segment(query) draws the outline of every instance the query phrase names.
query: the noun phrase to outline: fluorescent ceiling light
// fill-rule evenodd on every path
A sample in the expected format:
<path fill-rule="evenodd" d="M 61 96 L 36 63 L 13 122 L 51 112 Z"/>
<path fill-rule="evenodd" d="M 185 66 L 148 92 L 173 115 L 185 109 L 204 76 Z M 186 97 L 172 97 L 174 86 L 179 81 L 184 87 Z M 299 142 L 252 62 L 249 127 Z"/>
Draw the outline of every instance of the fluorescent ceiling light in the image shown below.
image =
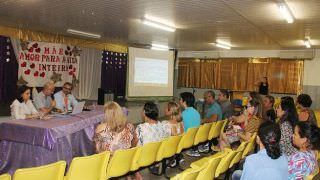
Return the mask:
<path fill-rule="evenodd" d="M 304 43 L 307 48 L 311 48 L 311 44 L 309 39 L 305 39 L 304 42 Z"/>
<path fill-rule="evenodd" d="M 216 40 L 217 43 L 223 45 L 231 47 L 231 44 L 226 42 L 222 40 L 218 40 L 220 39 Z"/>
<path fill-rule="evenodd" d="M 152 50 L 159 50 L 164 51 L 168 51 L 168 49 L 161 48 L 155 47 L 151 47 Z"/>
<path fill-rule="evenodd" d="M 151 49 L 154 50 L 159 50 L 168 51 L 169 49 L 169 47 L 165 45 L 156 44 L 152 44 L 152 45 Z"/>
<path fill-rule="evenodd" d="M 152 47 L 155 47 L 165 49 L 169 49 L 169 47 L 165 45 L 156 44 L 152 44 Z"/>
<path fill-rule="evenodd" d="M 70 29 L 68 29 L 67 32 L 71 34 L 82 36 L 93 38 L 99 38 L 97 39 L 101 38 L 101 35 L 90 33 L 76 30 Z"/>
<path fill-rule="evenodd" d="M 217 43 L 215 43 L 216 46 L 220 48 L 229 49 L 231 49 L 231 47 L 229 46 Z"/>
<path fill-rule="evenodd" d="M 143 18 L 143 23 L 150 26 L 161 29 L 166 31 L 173 32 L 177 29 L 171 25 L 169 25 L 169 23 L 164 24 L 163 20 L 157 19 L 159 18 L 152 17 L 148 15 L 145 15 L 144 20 Z"/>
<path fill-rule="evenodd" d="M 290 10 L 286 4 L 284 3 L 279 5 L 279 9 L 282 15 L 286 20 L 288 23 L 292 23 L 294 22 L 294 18 Z"/>

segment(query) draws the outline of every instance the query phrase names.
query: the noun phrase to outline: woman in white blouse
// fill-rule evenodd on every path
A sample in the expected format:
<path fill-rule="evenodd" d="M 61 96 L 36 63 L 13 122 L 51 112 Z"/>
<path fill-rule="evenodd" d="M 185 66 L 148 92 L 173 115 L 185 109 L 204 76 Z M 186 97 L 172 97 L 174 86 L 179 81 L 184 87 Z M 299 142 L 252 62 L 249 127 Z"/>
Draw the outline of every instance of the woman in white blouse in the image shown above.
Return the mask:
<path fill-rule="evenodd" d="M 30 99 L 30 95 L 31 93 L 30 88 L 24 85 L 18 88 L 17 99 L 14 100 L 10 107 L 11 109 L 11 116 L 15 119 L 28 119 L 38 117 L 38 112 Z"/>

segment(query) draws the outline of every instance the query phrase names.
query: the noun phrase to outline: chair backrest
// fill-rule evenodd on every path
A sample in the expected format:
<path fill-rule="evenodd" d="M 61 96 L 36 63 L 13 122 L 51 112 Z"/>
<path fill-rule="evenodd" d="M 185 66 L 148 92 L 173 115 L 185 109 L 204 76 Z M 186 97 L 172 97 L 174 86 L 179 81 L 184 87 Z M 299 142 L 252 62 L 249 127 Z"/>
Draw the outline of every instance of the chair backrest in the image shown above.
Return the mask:
<path fill-rule="evenodd" d="M 134 156 L 132 163 L 131 171 L 134 171 L 142 167 L 148 166 L 152 164 L 156 161 L 156 158 L 159 147 L 161 144 L 161 142 L 152 142 L 145 144 L 142 146 L 138 147 Z"/>
<path fill-rule="evenodd" d="M 216 178 L 220 176 L 219 175 L 225 172 L 229 169 L 229 166 L 232 160 L 233 159 L 237 152 L 230 149 L 225 148 L 224 151 L 227 151 L 227 155 L 220 160 L 222 161 L 220 161 L 215 173 L 215 176 Z"/>
<path fill-rule="evenodd" d="M 4 174 L 0 175 L 0 180 L 11 180 L 11 176 L 8 174 Z"/>
<path fill-rule="evenodd" d="M 216 124 L 217 126 L 217 121 L 215 122 L 213 122 L 208 135 L 208 140 L 212 140 L 213 138 L 214 133 L 215 135 Z"/>
<path fill-rule="evenodd" d="M 115 151 L 110 160 L 107 169 L 107 178 L 116 177 L 118 177 L 127 174 L 131 169 L 132 164 L 135 153 L 136 153 L 137 147 L 134 148 Z"/>
<path fill-rule="evenodd" d="M 221 130 L 225 121 L 217 121 L 215 126 L 213 130 L 209 130 L 211 131 L 210 133 L 211 139 L 213 139 L 219 137 L 219 136 L 221 132 Z"/>
<path fill-rule="evenodd" d="M 208 179 L 208 180 L 210 179 L 211 180 L 215 178 L 215 173 L 218 166 L 222 158 L 226 156 L 227 153 L 223 153 L 221 154 L 216 156 L 216 155 L 209 157 L 208 162 L 208 164 L 203 168 L 205 169 L 201 170 L 197 178 L 197 180 Z"/>
<path fill-rule="evenodd" d="M 320 128 L 320 110 L 315 110 L 314 113 L 315 113 L 315 117 L 317 121 L 318 122 L 316 122 L 318 127 Z"/>
<path fill-rule="evenodd" d="M 16 170 L 13 176 L 13 179 L 16 180 L 36 180 L 40 179 L 47 180 L 63 180 L 64 178 L 64 174 L 66 166 L 66 162 L 64 161 L 58 161 L 58 162 L 42 166 L 37 167 L 20 169 Z"/>
<path fill-rule="evenodd" d="M 319 167 L 317 167 L 314 172 L 306 177 L 306 180 L 314 180 L 312 179 L 316 180 L 314 179 L 315 177 L 316 176 L 319 174 Z"/>
<path fill-rule="evenodd" d="M 189 148 L 193 146 L 194 139 L 196 134 L 198 130 L 198 127 L 194 127 L 196 128 L 189 128 L 187 132 L 183 134 L 183 135 L 178 145 L 177 152 L 178 153 L 179 153 L 184 149 Z"/>
<path fill-rule="evenodd" d="M 202 125 L 201 125 L 198 130 L 195 136 L 194 143 L 194 145 L 199 145 L 197 144 L 202 143 L 206 141 L 207 141 L 210 129 L 212 127 L 212 123 L 206 123 Z"/>
<path fill-rule="evenodd" d="M 178 145 L 182 136 L 183 135 L 178 135 L 180 136 L 172 136 L 167 138 L 163 140 L 158 150 L 157 154 L 156 161 L 161 161 L 163 159 L 171 157 L 175 155 L 176 154 Z"/>
<path fill-rule="evenodd" d="M 233 158 L 229 166 L 229 168 L 233 167 L 234 165 L 240 162 L 242 158 L 243 152 L 247 144 L 247 142 L 242 142 L 238 148 L 237 148 L 235 157 Z"/>
<path fill-rule="evenodd" d="M 110 152 L 106 151 L 101 153 L 89 156 L 73 158 L 70 167 L 66 176 L 65 180 L 86 180 L 91 179 L 102 180 L 106 179 L 106 172 L 108 163 L 110 156 Z"/>
<path fill-rule="evenodd" d="M 196 180 L 199 173 L 203 168 L 204 170 L 204 166 L 198 168 L 192 169 L 194 168 L 189 168 L 185 170 L 181 173 L 177 175 L 170 179 L 173 180 Z M 207 165 L 207 163 L 204 164 Z"/>
<path fill-rule="evenodd" d="M 223 123 L 221 129 L 220 130 L 220 134 L 222 134 L 223 133 L 226 126 L 228 122 L 228 119 L 222 120 Z"/>
<path fill-rule="evenodd" d="M 242 155 L 242 159 L 246 157 L 249 153 L 253 151 L 255 146 L 255 141 L 257 134 L 258 133 L 254 133 L 249 140 L 244 150 Z"/>

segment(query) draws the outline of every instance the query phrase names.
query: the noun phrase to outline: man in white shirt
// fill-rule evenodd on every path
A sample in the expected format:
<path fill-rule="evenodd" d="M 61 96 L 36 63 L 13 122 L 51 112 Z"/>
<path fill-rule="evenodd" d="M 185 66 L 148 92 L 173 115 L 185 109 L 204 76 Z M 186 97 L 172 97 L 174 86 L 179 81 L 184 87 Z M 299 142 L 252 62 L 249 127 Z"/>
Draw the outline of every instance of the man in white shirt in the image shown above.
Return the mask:
<path fill-rule="evenodd" d="M 71 94 L 71 92 L 73 88 L 72 84 L 68 82 L 66 82 L 63 86 L 62 90 L 54 94 L 54 96 L 56 103 L 56 108 L 61 111 L 64 112 L 72 111 L 73 107 L 75 107 L 75 106 L 78 102 L 75 97 Z"/>
<path fill-rule="evenodd" d="M 55 87 L 53 82 L 49 82 L 44 85 L 43 90 L 34 97 L 34 103 L 37 109 L 44 114 L 48 114 L 55 108 L 56 104 L 56 103 L 51 97 L 54 92 Z"/>

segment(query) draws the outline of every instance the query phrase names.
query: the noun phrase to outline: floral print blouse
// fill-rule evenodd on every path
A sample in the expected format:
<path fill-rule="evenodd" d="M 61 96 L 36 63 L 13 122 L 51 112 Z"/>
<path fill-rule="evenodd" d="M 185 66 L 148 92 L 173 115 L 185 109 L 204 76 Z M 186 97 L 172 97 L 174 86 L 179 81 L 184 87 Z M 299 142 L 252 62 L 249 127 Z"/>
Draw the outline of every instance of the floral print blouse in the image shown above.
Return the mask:
<path fill-rule="evenodd" d="M 288 166 L 289 178 L 287 179 L 294 180 L 302 180 L 307 176 L 313 172 L 317 166 L 317 162 L 315 154 L 311 151 L 304 152 L 298 151 L 289 157 L 288 161 Z"/>
<path fill-rule="evenodd" d="M 283 121 L 285 122 L 280 122 L 281 136 L 280 143 L 280 147 L 281 151 L 284 155 L 289 156 L 297 152 L 297 150 L 293 145 L 292 140 L 293 134 L 293 130 L 292 125 L 287 121 Z"/>

